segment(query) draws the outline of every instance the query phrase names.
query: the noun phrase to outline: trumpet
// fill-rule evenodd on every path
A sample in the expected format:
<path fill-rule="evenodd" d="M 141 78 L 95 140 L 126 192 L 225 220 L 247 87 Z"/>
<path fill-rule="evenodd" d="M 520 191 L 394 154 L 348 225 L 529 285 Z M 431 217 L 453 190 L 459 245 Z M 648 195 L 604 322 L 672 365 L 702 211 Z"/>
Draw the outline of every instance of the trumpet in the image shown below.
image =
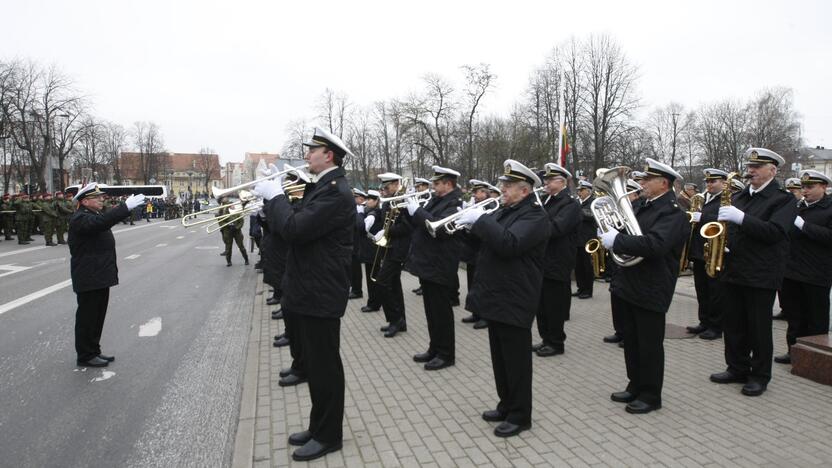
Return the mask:
<path fill-rule="evenodd" d="M 295 173 L 302 181 L 307 183 L 311 181 L 311 177 L 306 173 L 305 169 L 309 167 L 307 163 L 297 167 L 293 167 L 286 164 L 282 171 L 241 184 L 237 186 L 226 189 L 221 189 L 217 187 L 212 187 L 212 194 L 214 198 L 218 199 L 243 190 L 253 187 L 259 183 L 266 181 L 291 173 Z"/>
<path fill-rule="evenodd" d="M 382 204 L 386 202 L 391 203 L 391 207 L 400 209 L 402 208 L 406 208 L 408 199 L 418 197 L 417 201 L 421 206 L 425 206 L 430 200 L 434 191 L 432 190 L 423 190 L 423 191 L 407 193 L 390 197 L 379 197 L 379 203 Z"/>
<path fill-rule="evenodd" d="M 463 228 L 455 223 L 462 215 L 470 210 L 475 209 L 484 208 L 486 214 L 496 211 L 501 205 L 499 198 L 487 198 L 487 199 L 469 206 L 451 215 L 433 222 L 425 219 L 425 225 L 428 232 L 432 237 L 436 237 L 440 229 L 444 229 L 447 234 L 451 234 Z M 487 208 L 486 207 L 493 204 L 494 206 Z"/>

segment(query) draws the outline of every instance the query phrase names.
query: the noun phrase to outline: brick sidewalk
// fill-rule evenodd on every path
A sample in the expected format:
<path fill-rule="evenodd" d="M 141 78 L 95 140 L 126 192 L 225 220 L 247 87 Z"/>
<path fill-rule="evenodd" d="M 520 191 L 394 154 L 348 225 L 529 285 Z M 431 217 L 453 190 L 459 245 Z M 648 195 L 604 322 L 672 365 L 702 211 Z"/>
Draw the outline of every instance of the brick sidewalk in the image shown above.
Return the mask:
<path fill-rule="evenodd" d="M 422 299 L 409 291 L 418 285 L 415 277 L 402 273 L 409 331 L 387 340 L 377 329 L 383 324 L 383 313 L 360 313 L 364 299 L 350 301 L 342 325 L 341 343 L 347 388 L 343 450 L 308 464 L 321 467 L 390 466 L 637 466 L 648 465 L 695 466 L 797 466 L 829 464 L 832 459 L 832 389 L 789 374 L 789 366 L 774 364 L 772 381 L 765 395 L 753 399 L 740 394 L 740 385 L 719 385 L 708 382 L 709 373 L 724 370 L 723 340 L 708 342 L 697 338 L 665 340 L 666 366 L 662 409 L 647 415 L 629 415 L 622 404 L 611 402 L 608 394 L 626 387 L 623 351 L 614 345 L 604 344 L 600 338 L 612 332 L 607 284 L 596 282 L 594 299 L 573 301 L 565 355 L 547 358 L 534 357 L 533 427 L 519 437 L 500 439 L 491 434 L 495 425 L 481 420 L 481 411 L 494 408 L 497 402 L 490 362 L 487 332 L 459 322 L 468 312 L 455 307 L 456 366 L 436 372 L 427 372 L 410 357 L 425 350 L 428 342 Z M 259 282 L 254 314 L 254 332 L 260 335 L 249 344 L 256 367 L 256 413 L 253 442 L 253 459 L 242 464 L 257 467 L 307 465 L 290 461 L 293 448 L 287 445 L 288 434 L 305 429 L 310 406 L 308 385 L 279 388 L 277 372 L 291 363 L 288 348 L 272 348 L 272 337 L 283 331 L 283 322 L 272 320 Z M 695 324 L 696 304 L 691 277 L 682 277 L 666 323 L 681 326 Z M 785 351 L 785 322 L 775 322 L 775 355 Z M 462 298 L 465 294 L 465 275 L 461 270 Z"/>

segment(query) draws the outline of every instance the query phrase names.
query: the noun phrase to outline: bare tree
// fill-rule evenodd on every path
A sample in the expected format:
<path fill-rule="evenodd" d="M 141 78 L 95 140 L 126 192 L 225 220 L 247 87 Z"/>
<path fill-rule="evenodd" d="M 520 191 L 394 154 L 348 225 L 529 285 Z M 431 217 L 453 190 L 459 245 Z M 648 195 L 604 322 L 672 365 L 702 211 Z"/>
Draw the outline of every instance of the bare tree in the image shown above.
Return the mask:
<path fill-rule="evenodd" d="M 465 173 L 470 175 L 475 173 L 474 143 L 475 131 L 475 121 L 478 109 L 482 99 L 489 90 L 496 78 L 495 74 L 491 73 L 489 64 L 482 63 L 476 66 L 464 65 L 462 68 L 464 72 L 466 84 L 464 92 L 466 108 L 465 123 L 466 150 L 464 160 L 462 165 L 465 169 Z"/>
<path fill-rule="evenodd" d="M 345 121 L 347 117 L 348 110 L 351 105 L 346 94 L 339 93 L 327 88 L 319 99 L 318 108 L 320 118 L 324 121 L 328 128 L 328 130 L 342 139 L 345 131 Z"/>
<path fill-rule="evenodd" d="M 199 152 L 199 156 L 196 160 L 194 167 L 198 172 L 197 175 L 202 182 L 205 194 L 210 194 L 212 176 L 218 173 L 220 168 L 219 159 L 215 151 L 209 147 L 202 147 Z"/>
<path fill-rule="evenodd" d="M 139 122 L 134 123 L 131 135 L 136 149 L 139 154 L 139 175 L 144 184 L 149 184 L 151 179 L 156 179 L 160 171 L 164 172 L 167 159 L 163 139 L 158 125 L 153 122 Z"/>
<path fill-rule="evenodd" d="M 79 170 L 78 178 L 81 179 L 80 174 L 82 168 L 87 169 L 94 174 L 99 174 L 98 180 L 108 180 L 109 164 L 109 160 L 105 147 L 106 127 L 102 124 L 96 121 L 91 117 L 86 117 L 81 124 L 81 130 L 77 132 L 79 136 L 72 153 L 75 167 Z"/>
<path fill-rule="evenodd" d="M 102 145 L 101 150 L 107 164 L 112 169 L 112 176 L 116 184 L 121 185 L 123 180 L 120 155 L 126 146 L 127 142 L 128 132 L 120 125 L 113 123 L 101 124 L 100 130 L 102 134 Z"/>
<path fill-rule="evenodd" d="M 563 95 L 565 124 L 567 129 L 567 136 L 572 156 L 570 168 L 573 174 L 577 174 L 578 169 L 591 170 L 588 166 L 580 166 L 582 145 L 579 145 L 580 113 L 584 106 L 585 92 L 585 65 L 582 59 L 581 48 L 577 39 L 574 37 L 553 51 L 553 60 L 558 63 L 558 68 L 563 70 Z"/>
<path fill-rule="evenodd" d="M 684 107 L 678 103 L 672 102 L 665 106 L 654 109 L 648 117 L 647 126 L 653 140 L 653 157 L 665 162 L 673 167 L 677 166 L 677 156 L 681 135 L 689 128 L 691 115 L 686 113 Z"/>
<path fill-rule="evenodd" d="M 433 162 L 438 165 L 447 166 L 449 161 L 448 147 L 452 129 L 452 114 L 457 105 L 453 100 L 454 89 L 448 81 L 438 75 L 428 74 L 423 79 L 426 86 L 425 94 L 421 96 L 411 96 L 407 105 L 407 118 L 409 122 L 421 130 L 412 136 L 421 137 L 412 139 L 412 143 L 429 153 Z"/>
<path fill-rule="evenodd" d="M 307 133 L 307 123 L 305 119 L 297 119 L 289 122 L 286 127 L 287 138 L 281 149 L 281 156 L 285 159 L 296 160 L 303 159 L 305 153 L 302 144 L 305 140 L 305 137 Z"/>

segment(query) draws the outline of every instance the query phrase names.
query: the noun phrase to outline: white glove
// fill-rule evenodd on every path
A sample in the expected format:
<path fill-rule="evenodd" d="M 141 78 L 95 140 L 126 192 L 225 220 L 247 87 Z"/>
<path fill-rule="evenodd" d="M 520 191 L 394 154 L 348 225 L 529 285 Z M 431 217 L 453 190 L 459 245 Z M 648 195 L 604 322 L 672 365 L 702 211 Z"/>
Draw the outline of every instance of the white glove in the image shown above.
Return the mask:
<path fill-rule="evenodd" d="M 457 219 L 456 224 L 462 226 L 470 226 L 474 224 L 484 213 L 485 215 L 485 210 L 480 208 L 481 209 L 470 209 L 466 211 Z"/>
<path fill-rule="evenodd" d="M 384 236 L 384 230 L 380 230 L 374 235 L 373 236 L 373 240 L 377 242 Z"/>
<path fill-rule="evenodd" d="M 256 184 L 252 191 L 256 195 L 261 197 L 265 200 L 270 200 L 277 196 L 285 194 L 281 182 L 277 180 L 268 180 Z"/>
<path fill-rule="evenodd" d="M 269 164 L 269 174 L 266 175 L 269 175 L 276 174 L 279 172 L 280 172 L 276 165 L 274 164 Z"/>
<path fill-rule="evenodd" d="M 600 237 L 602 243 L 605 248 L 609 250 L 613 247 L 615 239 L 620 232 L 614 228 L 610 228 L 610 230 L 606 232 L 601 234 Z"/>
<path fill-rule="evenodd" d="M 719 208 L 718 221 L 727 221 L 739 225 L 743 224 L 744 216 L 744 212 L 733 206 L 725 206 Z"/>
<path fill-rule="evenodd" d="M 692 222 L 699 223 L 701 219 L 702 213 L 700 212 L 694 212 L 691 214 L 692 218 L 691 217 Z"/>
<path fill-rule="evenodd" d="M 413 216 L 420 206 L 418 202 L 416 201 L 415 197 L 410 197 L 406 199 L 406 208 L 410 216 Z"/>
<path fill-rule="evenodd" d="M 805 223 L 804 219 L 800 216 L 797 216 L 794 222 L 794 224 L 798 229 L 802 230 Z"/>
<path fill-rule="evenodd" d="M 356 206 L 357 213 L 364 213 L 365 209 L 366 208 L 362 205 L 356 205 Z"/>
<path fill-rule="evenodd" d="M 370 215 L 366 217 L 364 221 L 365 231 L 369 233 L 370 228 L 372 227 L 375 222 L 375 217 L 374 215 Z"/>
<path fill-rule="evenodd" d="M 132 195 L 125 200 L 125 203 L 128 209 L 132 211 L 135 208 L 141 205 L 145 204 L 145 200 L 146 198 L 144 194 L 139 194 L 135 195 Z"/>

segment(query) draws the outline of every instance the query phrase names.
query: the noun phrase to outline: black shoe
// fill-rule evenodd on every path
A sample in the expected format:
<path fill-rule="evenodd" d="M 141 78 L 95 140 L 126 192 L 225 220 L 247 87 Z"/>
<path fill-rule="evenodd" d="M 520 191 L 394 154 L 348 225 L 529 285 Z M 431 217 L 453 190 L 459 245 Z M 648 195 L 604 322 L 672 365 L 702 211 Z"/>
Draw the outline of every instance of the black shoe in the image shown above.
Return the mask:
<path fill-rule="evenodd" d="M 295 370 L 291 367 L 287 367 L 289 368 L 281 369 L 279 372 L 279 377 L 283 378 L 293 374 Z"/>
<path fill-rule="evenodd" d="M 342 448 L 342 442 L 327 444 L 316 441 L 314 439 L 310 439 L 307 443 L 292 453 L 292 459 L 296 461 L 310 461 L 321 457 L 329 453 L 337 451 Z"/>
<path fill-rule="evenodd" d="M 488 323 L 486 320 L 482 319 L 480 319 L 474 324 L 473 328 L 476 329 L 483 329 L 488 327 Z"/>
<path fill-rule="evenodd" d="M 51 242 L 48 242 L 44 245 L 49 246 L 56 246 L 56 244 Z"/>
<path fill-rule="evenodd" d="M 18 241 L 18 244 L 22 245 L 26 245 L 30 243 L 29 241 Z"/>
<path fill-rule="evenodd" d="M 713 340 L 718 339 L 722 337 L 722 332 L 711 329 L 709 329 L 699 334 L 699 338 L 706 340 Z"/>
<path fill-rule="evenodd" d="M 97 357 L 108 362 L 114 362 L 115 358 L 114 356 L 111 356 L 100 354 Z"/>
<path fill-rule="evenodd" d="M 603 338 L 603 342 L 608 343 L 617 343 L 623 341 L 622 336 L 616 333 L 611 335 L 606 336 Z"/>
<path fill-rule="evenodd" d="M 384 338 L 391 338 L 395 336 L 399 332 L 405 332 L 407 329 L 405 321 L 401 321 L 397 324 L 388 326 L 384 334 Z"/>
<path fill-rule="evenodd" d="M 413 360 L 416 362 L 422 363 L 426 363 L 434 359 L 435 355 L 429 352 L 427 352 L 423 353 L 417 354 L 413 356 Z"/>
<path fill-rule="evenodd" d="M 782 364 L 791 364 L 791 359 L 790 354 L 787 353 L 785 354 L 774 357 L 774 362 Z"/>
<path fill-rule="evenodd" d="M 531 427 L 531 424 L 521 425 L 514 424 L 507 421 L 504 421 L 496 427 L 494 431 L 494 434 L 499 437 L 511 437 L 520 434 L 522 431 L 527 430 Z"/>
<path fill-rule="evenodd" d="M 439 357 L 435 357 L 424 365 L 425 370 L 439 370 L 448 367 L 453 366 L 456 362 L 453 360 L 446 360 Z"/>
<path fill-rule="evenodd" d="M 572 297 L 576 297 L 580 295 L 581 293 L 582 295 L 582 291 L 576 291 L 571 294 Z"/>
<path fill-rule="evenodd" d="M 378 307 L 372 307 L 368 305 L 364 305 L 366 306 L 361 307 L 360 311 L 365 313 L 376 312 L 380 310 L 380 308 Z"/>
<path fill-rule="evenodd" d="M 277 335 L 274 336 L 274 340 L 278 340 L 282 338 L 286 337 L 286 333 L 284 331 L 284 333 Z"/>
<path fill-rule="evenodd" d="M 307 430 L 291 434 L 288 439 L 288 444 L 295 446 L 303 446 L 312 439 L 311 432 Z"/>
<path fill-rule="evenodd" d="M 628 403 L 625 409 L 628 413 L 635 414 L 645 414 L 661 408 L 661 404 L 650 404 L 645 402 L 641 400 L 636 399 Z"/>
<path fill-rule="evenodd" d="M 272 319 L 277 320 L 279 320 L 284 318 L 283 313 L 281 308 L 280 310 L 274 311 L 272 313 Z"/>
<path fill-rule="evenodd" d="M 746 376 L 737 375 L 730 371 L 723 371 L 725 372 L 715 373 L 710 375 L 710 381 L 721 384 L 736 383 L 746 383 L 748 380 Z"/>
<path fill-rule="evenodd" d="M 412 292 L 417 295 L 422 295 L 422 289 L 420 286 L 419 288 L 413 289 Z"/>
<path fill-rule="evenodd" d="M 580 299 L 585 299 L 592 298 L 592 294 L 590 293 L 582 293 L 577 296 L 579 300 Z"/>
<path fill-rule="evenodd" d="M 280 387 L 293 386 L 307 382 L 307 378 L 304 376 L 299 376 L 293 373 L 289 375 L 280 379 L 279 379 L 278 383 Z"/>
<path fill-rule="evenodd" d="M 244 264 L 247 265 L 249 265 L 249 259 L 247 258 L 244 259 Z"/>
<path fill-rule="evenodd" d="M 498 410 L 489 410 L 482 413 L 482 419 L 489 422 L 501 422 L 506 420 L 507 414 L 499 412 Z"/>
<path fill-rule="evenodd" d="M 381 327 L 380 326 L 380 331 L 382 332 L 386 332 L 391 326 L 392 325 L 388 323 L 388 324 Z"/>
<path fill-rule="evenodd" d="M 350 292 L 348 299 L 352 299 L 361 298 L 363 297 L 363 294 L 361 293 Z"/>
<path fill-rule="evenodd" d="M 767 388 L 767 384 L 752 380 L 750 380 L 742 387 L 741 392 L 742 394 L 748 396 L 760 396 L 765 392 Z"/>
<path fill-rule="evenodd" d="M 266 304 L 269 305 L 276 305 L 280 303 L 280 298 L 278 298 L 274 296 L 273 296 L 268 299 L 267 298 Z"/>
<path fill-rule="evenodd" d="M 787 320 L 786 316 L 783 310 L 780 310 L 780 312 L 772 317 L 775 320 Z"/>
<path fill-rule="evenodd" d="M 541 357 L 546 357 L 564 354 L 564 349 L 560 348 L 556 348 L 550 345 L 544 345 L 536 351 L 537 355 Z"/>
<path fill-rule="evenodd" d="M 612 401 L 616 402 L 625 403 L 629 403 L 634 401 L 637 399 L 636 395 L 630 392 L 625 390 L 626 391 L 616 392 L 612 393 L 610 397 Z"/>
<path fill-rule="evenodd" d="M 64 241 L 58 241 L 57 244 L 61 245 L 66 244 L 68 243 Z"/>
<path fill-rule="evenodd" d="M 231 261 L 227 261 L 227 265 L 225 266 L 230 267 L 232 266 L 232 262 Z"/>
<path fill-rule="evenodd" d="M 461 321 L 463 323 L 474 323 L 478 321 L 479 319 L 473 314 L 463 318 Z"/>
<path fill-rule="evenodd" d="M 109 365 L 109 361 L 104 360 L 97 356 L 85 361 L 77 360 L 77 365 L 81 367 L 105 367 Z"/>
<path fill-rule="evenodd" d="M 274 341 L 273 346 L 276 347 L 284 347 L 289 345 L 290 343 L 289 339 L 287 337 L 283 337 L 279 339 Z"/>
<path fill-rule="evenodd" d="M 228 255 L 228 253 L 226 252 L 222 252 L 218 254 L 220 255 L 218 256 L 224 257 Z"/>
<path fill-rule="evenodd" d="M 542 342 L 532 345 L 532 352 L 536 352 L 536 351 L 544 346 L 545 346 L 545 342 Z"/>
<path fill-rule="evenodd" d="M 460 302 L 459 298 L 457 298 L 451 301 L 453 302 L 451 303 L 452 307 L 456 307 L 460 306 Z"/>
<path fill-rule="evenodd" d="M 686 329 L 687 332 L 693 334 L 699 334 L 705 332 L 707 329 L 707 327 L 701 323 L 695 326 L 687 326 Z"/>

